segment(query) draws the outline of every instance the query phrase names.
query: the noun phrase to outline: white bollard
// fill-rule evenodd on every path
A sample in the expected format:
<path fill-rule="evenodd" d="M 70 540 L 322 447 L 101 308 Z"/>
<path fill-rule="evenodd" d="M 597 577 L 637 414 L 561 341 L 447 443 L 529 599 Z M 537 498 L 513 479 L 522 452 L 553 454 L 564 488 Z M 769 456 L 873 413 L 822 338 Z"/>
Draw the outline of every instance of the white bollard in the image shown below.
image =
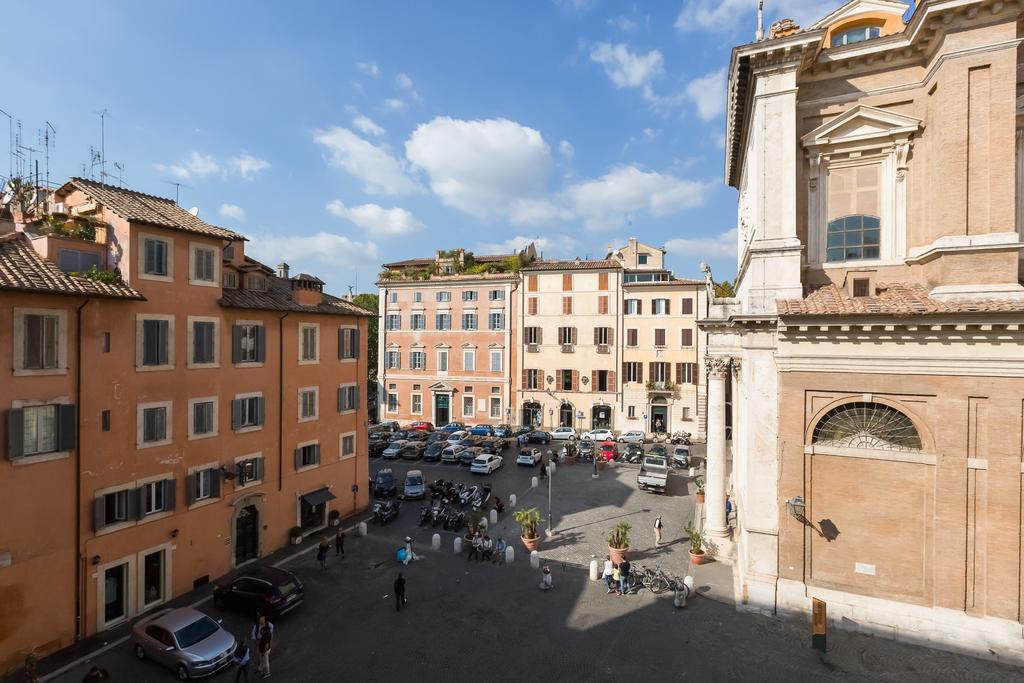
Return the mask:
<path fill-rule="evenodd" d="M 498 520 L 498 514 L 496 509 L 492 509 L 489 514 L 490 520 L 490 524 L 496 524 Z"/>
<path fill-rule="evenodd" d="M 555 475 L 554 474 L 557 468 L 556 467 L 556 463 L 552 462 L 551 461 L 548 468 L 548 472 L 549 476 Z"/>
<path fill-rule="evenodd" d="M 599 580 L 599 576 L 598 559 L 592 559 L 590 563 L 589 572 L 590 580 L 595 581 Z"/>
<path fill-rule="evenodd" d="M 689 590 L 692 596 L 694 588 L 694 580 L 692 576 L 689 575 L 684 578 L 684 583 Z"/>
<path fill-rule="evenodd" d="M 358 526 L 358 535 L 361 537 L 366 537 L 368 530 L 366 522 L 360 522 Z"/>
<path fill-rule="evenodd" d="M 517 503 L 517 498 L 515 494 L 511 494 L 509 497 L 509 502 L 510 508 L 515 508 Z"/>
<path fill-rule="evenodd" d="M 535 550 L 530 552 L 530 561 L 531 567 L 535 569 L 539 568 L 540 564 L 540 557 L 538 551 Z"/>
<path fill-rule="evenodd" d="M 431 546 L 432 550 L 439 550 L 441 546 L 441 537 L 439 533 L 435 533 L 432 537 Z"/>
<path fill-rule="evenodd" d="M 506 547 L 505 554 L 505 560 L 506 564 L 510 564 L 514 562 L 515 552 L 513 546 L 510 545 Z"/>
<path fill-rule="evenodd" d="M 696 476 L 696 468 L 694 467 L 690 467 L 688 471 L 688 477 L 692 479 Z"/>
<path fill-rule="evenodd" d="M 538 479 L 535 475 L 531 479 L 531 487 L 533 488 L 537 488 L 538 484 Z"/>
<path fill-rule="evenodd" d="M 488 521 L 486 517 L 482 517 L 480 520 L 480 525 L 482 530 L 486 531 L 488 527 Z"/>
<path fill-rule="evenodd" d="M 453 549 L 455 554 L 460 554 L 462 551 L 462 538 L 458 536 L 454 538 Z"/>

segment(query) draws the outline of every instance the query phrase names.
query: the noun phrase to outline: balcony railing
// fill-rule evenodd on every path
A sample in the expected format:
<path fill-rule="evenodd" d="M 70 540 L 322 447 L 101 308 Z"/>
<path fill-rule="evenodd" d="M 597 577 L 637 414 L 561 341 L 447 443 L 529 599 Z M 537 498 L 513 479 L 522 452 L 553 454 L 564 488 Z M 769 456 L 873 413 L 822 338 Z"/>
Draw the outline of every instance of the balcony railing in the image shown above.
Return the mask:
<path fill-rule="evenodd" d="M 677 385 L 670 381 L 648 381 L 645 386 L 649 392 L 666 393 L 672 393 L 676 391 Z"/>

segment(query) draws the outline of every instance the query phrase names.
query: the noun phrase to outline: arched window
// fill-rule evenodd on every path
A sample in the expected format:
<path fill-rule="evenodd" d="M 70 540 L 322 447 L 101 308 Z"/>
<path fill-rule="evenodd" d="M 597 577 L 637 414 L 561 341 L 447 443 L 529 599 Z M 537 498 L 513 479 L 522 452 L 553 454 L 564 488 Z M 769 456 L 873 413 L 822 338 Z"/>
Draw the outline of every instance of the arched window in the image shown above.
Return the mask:
<path fill-rule="evenodd" d="M 835 47 L 852 44 L 879 37 L 881 30 L 881 26 L 861 26 L 852 28 L 833 34 L 830 46 Z"/>
<path fill-rule="evenodd" d="M 887 405 L 871 402 L 853 402 L 841 405 L 831 410 L 820 419 L 813 432 L 812 441 L 814 445 L 835 447 L 906 451 L 921 450 L 922 444 L 920 436 L 911 419 L 903 413 Z"/>
<path fill-rule="evenodd" d="M 879 216 L 861 215 L 848 215 L 829 221 L 827 227 L 827 262 L 841 262 L 879 258 L 881 237 L 880 220 Z"/>

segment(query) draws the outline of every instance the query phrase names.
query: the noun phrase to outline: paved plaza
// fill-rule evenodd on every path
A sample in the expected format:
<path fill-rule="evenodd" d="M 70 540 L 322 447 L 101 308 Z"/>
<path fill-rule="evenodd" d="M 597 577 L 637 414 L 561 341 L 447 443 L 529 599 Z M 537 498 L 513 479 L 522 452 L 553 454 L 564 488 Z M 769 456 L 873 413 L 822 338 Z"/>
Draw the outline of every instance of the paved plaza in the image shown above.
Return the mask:
<path fill-rule="evenodd" d="M 691 484 L 680 474 L 673 473 L 669 493 L 663 497 L 635 490 L 636 466 L 615 466 L 593 480 L 590 465 L 559 466 L 553 483 L 556 538 L 542 543 L 542 554 L 554 570 L 554 591 L 538 591 L 539 571 L 531 569 L 508 510 L 493 531 L 513 543 L 518 553 L 511 567 L 471 562 L 452 552 L 453 534 L 445 533 L 441 551 L 430 550 L 431 529 L 417 527 L 419 502 L 406 503 L 397 521 L 383 528 L 371 524 L 367 538 L 350 535 L 344 560 L 331 556 L 327 570 L 320 569 L 309 552 L 293 556 L 284 566 L 296 572 L 305 584 L 306 605 L 278 622 L 272 679 L 285 681 L 396 680 L 564 681 L 709 679 L 748 680 L 866 680 L 925 681 L 959 679 L 1006 681 L 1020 670 L 993 663 L 836 630 L 831 631 L 827 656 L 811 650 L 808 625 L 739 613 L 729 604 L 694 596 L 685 609 L 674 609 L 670 595 L 654 596 L 645 591 L 631 596 L 608 595 L 602 583 L 589 581 L 586 568 L 592 555 L 604 556 L 606 529 L 623 518 L 633 524 L 633 560 L 681 574 L 686 572 L 686 547 L 680 531 L 695 511 Z M 118 681 L 171 681 L 174 674 L 152 663 L 134 661 L 130 641 L 117 642 L 126 631 L 107 636 L 116 645 L 93 659 Z M 547 516 L 547 485 L 531 489 L 530 478 L 537 471 L 508 465 L 492 477 L 497 495 L 517 494 L 520 505 L 539 506 Z M 409 605 L 396 614 L 391 584 L 401 568 L 393 553 L 407 533 L 424 559 L 405 568 Z M 399 476 L 412 467 L 423 469 L 427 478 L 487 481 L 453 465 L 388 463 Z M 220 612 L 208 601 L 199 605 L 237 635 L 248 632 L 249 620 L 236 614 Z M 653 550 L 653 517 L 661 510 L 666 524 L 666 548 Z M 80 662 L 52 680 L 69 683 L 80 681 L 92 662 Z M 235 680 L 230 668 L 209 680 Z M 181 600 L 187 605 L 209 594 L 198 592 Z M 385 463 L 372 461 L 371 474 Z"/>

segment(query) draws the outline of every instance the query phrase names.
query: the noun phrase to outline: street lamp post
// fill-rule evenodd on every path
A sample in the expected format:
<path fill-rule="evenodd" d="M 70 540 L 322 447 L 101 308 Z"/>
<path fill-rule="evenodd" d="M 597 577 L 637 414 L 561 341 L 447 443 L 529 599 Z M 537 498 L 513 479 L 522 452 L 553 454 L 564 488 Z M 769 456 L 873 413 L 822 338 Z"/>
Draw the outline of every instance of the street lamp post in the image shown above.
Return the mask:
<path fill-rule="evenodd" d="M 547 475 L 548 483 L 548 514 L 546 536 L 550 538 L 554 533 L 553 524 L 552 501 L 552 479 L 556 468 L 552 458 L 553 452 L 550 448 L 547 452 L 548 460 L 548 471 Z"/>

